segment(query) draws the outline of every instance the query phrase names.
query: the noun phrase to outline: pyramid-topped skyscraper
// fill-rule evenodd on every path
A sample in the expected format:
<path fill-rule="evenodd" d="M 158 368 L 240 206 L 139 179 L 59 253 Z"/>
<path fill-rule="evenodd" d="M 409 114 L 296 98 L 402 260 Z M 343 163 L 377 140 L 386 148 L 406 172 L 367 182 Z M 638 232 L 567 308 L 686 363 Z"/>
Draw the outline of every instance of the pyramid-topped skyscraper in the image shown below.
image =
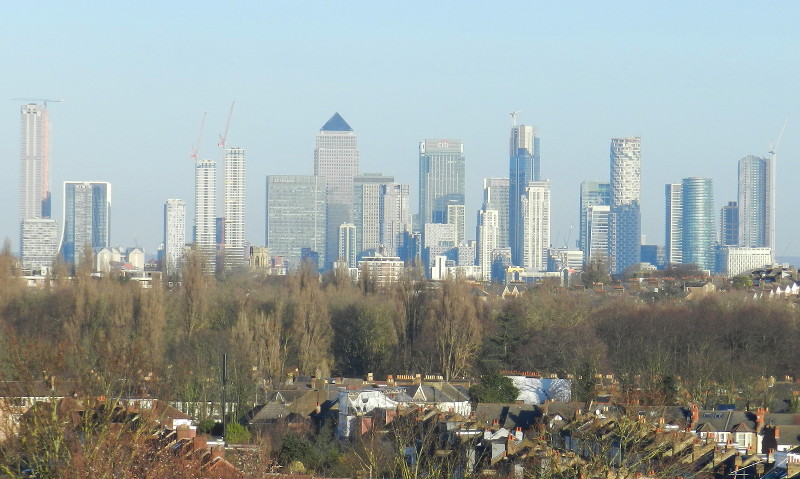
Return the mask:
<path fill-rule="evenodd" d="M 316 136 L 316 146 L 314 152 L 314 175 L 325 178 L 326 184 L 327 210 L 326 221 L 326 252 L 318 251 L 320 257 L 325 257 L 324 264 L 326 269 L 330 268 L 333 262 L 338 259 L 338 247 L 337 243 L 339 226 L 344 223 L 352 223 L 353 197 L 353 179 L 359 172 L 359 153 L 357 145 L 357 136 L 351 127 L 337 112 L 325 123 Z"/>

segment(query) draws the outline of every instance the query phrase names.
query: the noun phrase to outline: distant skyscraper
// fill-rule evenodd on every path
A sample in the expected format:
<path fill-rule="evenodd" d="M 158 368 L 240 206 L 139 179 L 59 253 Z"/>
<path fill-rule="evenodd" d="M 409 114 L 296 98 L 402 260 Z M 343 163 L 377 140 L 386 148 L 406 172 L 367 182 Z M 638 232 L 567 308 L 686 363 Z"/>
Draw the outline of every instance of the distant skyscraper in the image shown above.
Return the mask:
<path fill-rule="evenodd" d="M 50 147 L 49 140 L 50 126 L 46 106 L 31 103 L 21 106 L 20 137 L 20 168 L 19 217 L 20 221 L 30 218 L 50 218 L 51 214 L 50 208 L 49 173 L 49 163 Z"/>
<path fill-rule="evenodd" d="M 704 270 L 713 270 L 715 266 L 714 246 L 716 237 L 715 217 L 712 180 L 707 178 L 684 178 L 681 185 L 683 206 L 682 214 L 683 218 L 682 237 L 683 249 L 682 258 L 684 264 L 693 264 Z"/>
<path fill-rule="evenodd" d="M 68 263 L 77 265 L 86 247 L 96 250 L 110 246 L 110 184 L 106 182 L 93 182 L 65 181 L 64 186 L 63 213 L 64 220 L 62 241 L 60 249 L 64 259 Z"/>
<path fill-rule="evenodd" d="M 447 223 L 447 205 L 452 204 L 464 204 L 465 198 L 465 159 L 461 140 L 433 139 L 427 139 L 419 144 L 419 215 L 418 220 L 421 228 L 428 223 Z"/>
<path fill-rule="evenodd" d="M 314 152 L 314 174 L 319 177 L 323 177 L 326 181 L 327 204 L 326 225 L 327 248 L 328 256 L 324 256 L 325 268 L 329 268 L 334 260 L 338 249 L 337 242 L 339 227 L 342 223 L 351 223 L 353 210 L 353 180 L 359 170 L 359 153 L 356 135 L 350 125 L 336 112 L 323 126 L 316 136 L 316 146 Z"/>
<path fill-rule="evenodd" d="M 216 270 L 217 237 L 216 212 L 216 161 L 204 159 L 197 162 L 195 169 L 195 227 L 194 242 L 197 254 L 201 256 L 204 263 L 204 273 L 209 274 L 214 274 Z"/>
<path fill-rule="evenodd" d="M 640 260 L 641 230 L 640 195 L 641 171 L 641 141 L 639 137 L 611 139 L 610 156 L 611 210 L 611 233 L 609 251 L 612 274 L 622 274 L 628 266 L 638 265 Z"/>
<path fill-rule="evenodd" d="M 509 178 L 484 178 L 484 195 L 483 210 L 496 210 L 498 217 L 498 229 L 497 248 L 507 248 L 509 239 Z"/>
<path fill-rule="evenodd" d="M 381 215 L 382 185 L 393 184 L 394 177 L 377 174 L 364 174 L 354 177 L 353 183 L 353 223 L 356 227 L 358 253 L 368 250 L 378 250 L 381 244 L 381 229 L 382 219 Z"/>
<path fill-rule="evenodd" d="M 459 246 L 465 243 L 465 205 L 462 203 L 452 202 L 447 205 L 447 223 L 454 225 L 456 234 L 456 245 Z"/>
<path fill-rule="evenodd" d="M 526 196 L 526 191 L 530 182 L 540 180 L 539 136 L 537 131 L 533 126 L 521 125 L 514 125 L 511 130 L 509 154 L 510 159 L 509 180 L 509 211 L 508 215 L 509 229 L 509 246 L 511 247 L 513 264 L 520 266 L 524 263 L 524 232 L 523 215 L 521 204 L 522 198 Z"/>
<path fill-rule="evenodd" d="M 423 261 L 427 268 L 430 268 L 433 261 L 436 256 L 450 256 L 450 259 L 455 260 L 454 254 L 457 253 L 455 249 L 456 245 L 455 240 L 456 236 L 455 225 L 451 224 L 431 223 L 426 223 L 424 226 L 422 243 L 423 253 Z"/>
<path fill-rule="evenodd" d="M 176 278 L 180 275 L 183 261 L 184 250 L 186 245 L 186 202 L 180 199 L 168 199 L 164 206 L 164 245 L 163 270 L 167 278 Z"/>
<path fill-rule="evenodd" d="M 55 219 L 43 218 L 28 218 L 22 220 L 21 227 L 21 257 L 22 269 L 26 272 L 41 271 L 51 266 L 58 252 L 59 243 L 57 225 Z"/>
<path fill-rule="evenodd" d="M 313 176 L 269 175 L 266 180 L 266 245 L 273 256 L 282 256 L 289 264 L 289 268 L 295 270 L 300 267 L 303 248 L 319 256 L 324 256 L 326 244 L 326 183 L 324 178 Z M 338 230 L 335 239 L 338 239 Z M 330 254 L 335 256 L 336 252 Z"/>
<path fill-rule="evenodd" d="M 520 266 L 544 272 L 547 268 L 548 250 L 550 246 L 550 181 L 532 181 L 528 185 L 521 203 L 523 219 L 523 262 Z"/>
<path fill-rule="evenodd" d="M 775 206 L 773 202 L 774 195 L 773 164 L 773 158 L 761 158 L 750 155 L 740 159 L 738 167 L 738 197 L 739 219 L 739 247 L 771 247 L 774 255 L 774 216 Z"/>
<path fill-rule="evenodd" d="M 683 252 L 683 215 L 682 184 L 665 184 L 665 260 L 667 265 L 683 263 L 682 250 Z"/>
<path fill-rule="evenodd" d="M 339 226 L 338 241 L 338 256 L 337 261 L 342 261 L 346 264 L 348 268 L 355 268 L 357 264 L 356 227 L 353 223 L 344 223 Z"/>
<path fill-rule="evenodd" d="M 245 234 L 245 151 L 240 148 L 228 148 L 225 155 L 224 204 L 224 224 L 223 235 L 225 268 L 229 269 L 244 266 Z"/>
<path fill-rule="evenodd" d="M 606 205 L 592 205 L 587 208 L 586 217 L 586 227 L 587 235 L 584 256 L 586 263 L 593 263 L 602 264 L 605 269 L 608 270 L 609 264 L 608 259 L 610 228 L 610 206 Z"/>
<path fill-rule="evenodd" d="M 721 210 L 720 221 L 720 243 L 724 246 L 738 246 L 739 235 L 739 212 L 738 203 L 735 201 L 729 201 L 727 205 L 723 206 Z"/>
<path fill-rule="evenodd" d="M 476 234 L 477 240 L 477 261 L 481 271 L 481 279 L 485 281 L 491 280 L 491 272 L 493 257 L 493 252 L 497 249 L 497 245 L 499 234 L 499 215 L 497 210 L 485 208 L 478 211 L 477 226 L 477 230 Z"/>
<path fill-rule="evenodd" d="M 397 256 L 404 243 L 404 239 L 412 230 L 412 216 L 410 202 L 410 187 L 406 184 L 388 183 L 381 186 L 381 243 L 385 255 L 392 256 Z"/>
<path fill-rule="evenodd" d="M 580 209 L 579 213 L 580 221 L 580 228 L 578 242 L 578 246 L 584 253 L 584 258 L 588 260 L 589 255 L 588 242 L 588 229 L 587 214 L 589 206 L 603 205 L 610 206 L 610 202 L 611 190 L 610 183 L 603 183 L 595 181 L 583 181 L 580 187 Z"/>

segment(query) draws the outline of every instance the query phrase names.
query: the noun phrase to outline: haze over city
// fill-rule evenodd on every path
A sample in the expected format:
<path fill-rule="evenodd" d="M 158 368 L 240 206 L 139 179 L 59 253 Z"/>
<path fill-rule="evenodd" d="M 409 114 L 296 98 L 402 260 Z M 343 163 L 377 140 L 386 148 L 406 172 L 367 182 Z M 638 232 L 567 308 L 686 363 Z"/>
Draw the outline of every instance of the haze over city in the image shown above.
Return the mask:
<path fill-rule="evenodd" d="M 541 175 L 552 182 L 552 244 L 574 246 L 578 229 L 578 191 L 581 180 L 609 180 L 609 138 L 633 136 L 642 137 L 642 230 L 649 243 L 664 243 L 664 185 L 692 176 L 713 178 L 716 209 L 736 197 L 737 160 L 749 154 L 765 156 L 788 116 L 789 122 L 778 151 L 776 255 L 800 257 L 800 224 L 793 220 L 794 180 L 798 175 L 800 101 L 796 89 L 800 68 L 800 38 L 795 25 L 800 5 L 789 2 L 762 5 L 722 2 L 645 5 L 634 2 L 546 4 L 477 4 L 406 2 L 391 5 L 356 2 L 344 4 L 241 2 L 234 5 L 162 5 L 152 2 L 123 5 L 85 2 L 46 7 L 23 4 L 8 5 L 1 21 L 5 70 L 0 87 L 7 98 L 65 98 L 65 103 L 50 104 L 52 216 L 61 224 L 62 184 L 64 180 L 101 180 L 112 184 L 111 244 L 122 246 L 140 245 L 152 254 L 163 238 L 162 207 L 167 198 L 184 198 L 193 212 L 194 166 L 190 156 L 203 112 L 208 113 L 198 157 L 222 160 L 218 134 L 223 132 L 231 100 L 237 101 L 226 144 L 247 149 L 247 241 L 264 244 L 265 175 L 313 174 L 314 134 L 338 110 L 358 135 L 362 172 L 381 172 L 411 186 L 412 211 L 416 211 L 418 142 L 426 138 L 460 138 L 466 155 L 466 238 L 474 238 L 475 213 L 482 203 L 482 178 L 508 175 L 509 112 L 519 111 L 518 122 L 538 126 L 541 143 Z M 18 247 L 19 101 L 8 101 L 0 118 L 0 152 L 9 173 L 0 180 L 0 233 Z"/>

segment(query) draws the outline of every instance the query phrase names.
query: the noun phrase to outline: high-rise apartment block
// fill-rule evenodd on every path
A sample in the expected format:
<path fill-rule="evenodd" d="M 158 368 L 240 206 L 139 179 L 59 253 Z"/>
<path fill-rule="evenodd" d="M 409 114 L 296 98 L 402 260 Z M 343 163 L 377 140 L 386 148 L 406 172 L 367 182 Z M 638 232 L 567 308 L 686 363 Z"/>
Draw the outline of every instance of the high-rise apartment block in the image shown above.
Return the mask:
<path fill-rule="evenodd" d="M 418 220 L 421 228 L 428 223 L 447 224 L 447 209 L 450 204 L 465 204 L 465 159 L 461 140 L 451 139 L 427 139 L 419 144 L 419 213 Z"/>
<path fill-rule="evenodd" d="M 523 260 L 522 267 L 539 271 L 546 271 L 548 255 L 547 251 L 550 247 L 550 211 L 551 205 L 549 181 L 530 181 L 526 189 L 526 193 L 521 202 L 523 221 Z"/>
<path fill-rule="evenodd" d="M 280 256 L 288 263 L 290 271 L 300 268 L 303 249 L 320 257 L 325 256 L 326 240 L 326 182 L 324 178 L 316 176 L 294 175 L 269 175 L 266 180 L 266 245 L 273 256 Z M 334 240 L 338 239 L 338 229 Z M 338 254 L 334 251 L 331 255 Z"/>
<path fill-rule="evenodd" d="M 409 198 L 409 186 L 395 183 L 393 177 L 376 174 L 365 174 L 354 177 L 353 212 L 353 222 L 356 226 L 357 242 L 357 250 L 359 254 L 372 251 L 379 252 L 384 255 L 395 256 L 398 249 L 402 246 L 404 233 L 411 231 L 411 214 Z"/>
<path fill-rule="evenodd" d="M 385 255 L 392 256 L 398 255 L 400 250 L 403 246 L 406 235 L 410 234 L 412 229 L 412 216 L 410 202 L 410 188 L 408 184 L 388 183 L 381 186 L 381 244 Z"/>
<path fill-rule="evenodd" d="M 20 221 L 29 218 L 47 218 L 51 217 L 49 183 L 50 129 L 47 106 L 31 103 L 21 106 L 20 131 L 20 165 L 19 216 Z"/>
<path fill-rule="evenodd" d="M 28 218 L 22 220 L 21 227 L 21 263 L 23 271 L 28 272 L 42 271 L 51 266 L 58 252 L 59 242 L 57 225 L 55 219 L 43 218 Z"/>
<path fill-rule="evenodd" d="M 230 269 L 245 266 L 245 151 L 240 148 L 226 148 L 224 170 L 225 175 L 224 182 L 224 217 L 223 240 L 224 265 L 226 269 Z"/>
<path fill-rule="evenodd" d="M 752 155 L 748 155 L 740 160 L 738 166 L 738 198 L 739 220 L 739 247 L 771 247 L 774 255 L 775 208 L 774 199 L 774 159 L 757 157 Z"/>
<path fill-rule="evenodd" d="M 336 259 L 338 231 L 341 223 L 353 223 L 353 185 L 354 177 L 359 173 L 359 153 L 356 134 L 350 126 L 339 114 L 335 113 L 323 126 L 316 136 L 316 144 L 314 152 L 314 174 L 325 179 L 326 183 L 327 206 L 326 221 L 326 246 L 325 251 L 317 251 L 323 253 L 325 268 L 329 268 Z"/>
<path fill-rule="evenodd" d="M 487 209 L 484 205 L 484 209 L 478 211 L 476 236 L 477 238 L 477 263 L 480 268 L 482 281 L 487 281 L 491 280 L 491 270 L 493 258 L 493 252 L 498 248 L 497 244 L 499 235 L 499 214 L 497 210 L 493 209 Z"/>
<path fill-rule="evenodd" d="M 703 270 L 713 270 L 715 266 L 714 246 L 716 241 L 715 216 L 712 180 L 707 178 L 684 178 L 681 185 L 683 209 L 682 243 L 683 247 L 682 258 L 684 264 L 693 264 Z"/>
<path fill-rule="evenodd" d="M 61 253 L 66 262 L 74 265 L 78 264 L 87 248 L 95 251 L 110 246 L 110 200 L 111 188 L 109 183 L 101 182 L 65 181 L 64 186 L 63 211 L 64 224 L 61 245 Z"/>
<path fill-rule="evenodd" d="M 724 246 L 738 246 L 739 234 L 739 213 L 738 202 L 734 201 L 729 201 L 729 203 L 721 208 L 720 221 L 720 244 Z"/>
<path fill-rule="evenodd" d="M 349 268 L 355 268 L 357 259 L 356 225 L 350 223 L 344 223 L 339 226 L 338 239 L 338 256 L 337 261 L 343 262 Z"/>
<path fill-rule="evenodd" d="M 164 241 L 163 270 L 167 278 L 178 278 L 181 272 L 186 244 L 186 202 L 180 199 L 168 199 L 164 206 Z"/>
<path fill-rule="evenodd" d="M 580 223 L 579 231 L 578 246 L 584 253 L 585 258 L 589 258 L 589 244 L 588 240 L 589 232 L 588 227 L 589 225 L 587 216 L 589 207 L 594 206 L 610 206 L 610 202 L 611 190 L 610 183 L 604 183 L 596 181 L 583 181 L 580 186 L 580 209 L 579 213 Z"/>
<path fill-rule="evenodd" d="M 602 266 L 607 270 L 609 266 L 608 260 L 610 229 L 610 206 L 606 205 L 592 205 L 587 208 L 586 215 L 586 244 L 584 253 L 584 257 L 587 263 L 595 263 Z"/>
<path fill-rule="evenodd" d="M 216 161 L 205 159 L 197 162 L 195 166 L 195 219 L 194 242 L 196 253 L 200 255 L 203 265 L 203 270 L 205 274 L 211 275 L 215 273 L 216 269 L 217 241 L 216 191 Z"/>
<path fill-rule="evenodd" d="M 641 173 L 641 142 L 640 137 L 612 138 L 610 149 L 611 215 L 610 219 L 611 233 L 609 251 L 612 274 L 622 274 L 629 266 L 638 265 L 640 260 L 641 230 L 640 195 Z"/>
<path fill-rule="evenodd" d="M 496 210 L 498 217 L 498 229 L 497 248 L 507 248 L 509 240 L 509 178 L 484 178 L 484 193 L 483 210 Z"/>
<path fill-rule="evenodd" d="M 455 239 L 456 245 L 460 246 L 466 242 L 465 224 L 465 204 L 453 202 L 447 205 L 447 223 L 454 225 L 456 237 Z"/>
<path fill-rule="evenodd" d="M 679 183 L 665 185 L 665 260 L 667 265 L 683 264 L 683 212 L 682 185 Z"/>
<path fill-rule="evenodd" d="M 527 189 L 530 182 L 540 180 L 539 136 L 537 131 L 533 126 L 521 125 L 514 125 L 511 131 L 509 149 L 510 166 L 509 171 L 509 211 L 508 215 L 509 233 L 509 246 L 511 247 L 513 264 L 519 266 L 523 265 L 525 248 L 524 241 L 524 213 L 521 202 L 527 194 Z"/>

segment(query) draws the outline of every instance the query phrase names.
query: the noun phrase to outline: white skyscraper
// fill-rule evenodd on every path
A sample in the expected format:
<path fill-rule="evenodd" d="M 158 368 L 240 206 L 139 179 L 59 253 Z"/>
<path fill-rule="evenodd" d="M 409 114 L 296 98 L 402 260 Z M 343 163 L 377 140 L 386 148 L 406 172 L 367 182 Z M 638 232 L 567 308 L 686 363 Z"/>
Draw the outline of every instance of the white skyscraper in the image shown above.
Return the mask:
<path fill-rule="evenodd" d="M 226 270 L 244 266 L 245 238 L 244 234 L 245 228 L 245 151 L 240 148 L 228 148 L 225 155 L 224 204 L 224 261 Z"/>
<path fill-rule="evenodd" d="M 484 178 L 484 196 L 483 209 L 487 210 L 492 209 L 498 212 L 498 225 L 499 231 L 497 241 L 497 248 L 505 248 L 509 246 L 509 178 Z"/>
<path fill-rule="evenodd" d="M 465 244 L 465 205 L 462 203 L 452 203 L 447 205 L 447 223 L 454 225 L 456 237 L 455 239 L 456 247 Z"/>
<path fill-rule="evenodd" d="M 180 199 L 168 199 L 164 206 L 164 247 L 163 270 L 167 278 L 180 276 L 186 240 L 186 202 Z"/>
<path fill-rule="evenodd" d="M 214 274 L 216 269 L 216 161 L 205 159 L 197 162 L 195 169 L 195 225 L 194 244 L 197 252 L 204 261 L 204 273 L 209 274 Z"/>
<path fill-rule="evenodd" d="M 523 232 L 523 267 L 539 271 L 545 271 L 547 267 L 547 251 L 550 246 L 550 208 L 551 204 L 550 193 L 550 181 L 531 181 L 528 185 L 522 198 Z"/>
<path fill-rule="evenodd" d="M 335 113 L 325 124 L 316 135 L 316 146 L 314 152 L 314 175 L 325 178 L 326 184 L 327 211 L 326 218 L 326 251 L 324 267 L 329 268 L 336 259 L 338 248 L 338 237 L 339 225 L 352 222 L 353 204 L 353 181 L 359 170 L 359 153 L 356 134 L 350 126 L 339 114 Z"/>
<path fill-rule="evenodd" d="M 682 185 L 678 183 L 665 185 L 665 244 L 666 262 L 668 265 L 673 264 L 683 264 L 683 212 Z"/>
<path fill-rule="evenodd" d="M 46 106 L 31 103 L 21 106 L 20 141 L 20 179 L 19 202 L 19 221 L 29 218 L 50 218 L 49 163 L 49 133 L 50 127 Z"/>
<path fill-rule="evenodd" d="M 640 137 L 612 138 L 610 150 L 611 208 L 611 233 L 609 249 L 611 266 L 611 273 L 616 274 L 622 274 L 630 265 L 638 265 L 641 255 L 641 224 L 640 201 L 641 169 L 641 142 Z"/>
<path fill-rule="evenodd" d="M 491 272 L 494 250 L 498 248 L 499 232 L 499 211 L 492 209 L 483 209 L 478 211 L 477 226 L 477 258 L 481 273 L 481 279 L 488 282 L 491 278 Z"/>
<path fill-rule="evenodd" d="M 412 231 L 412 216 L 410 204 L 410 188 L 408 184 L 388 183 L 381 186 L 381 210 L 382 214 L 381 225 L 381 245 L 386 255 L 393 256 L 398 255 L 398 249 L 402 246 L 404 235 Z"/>

